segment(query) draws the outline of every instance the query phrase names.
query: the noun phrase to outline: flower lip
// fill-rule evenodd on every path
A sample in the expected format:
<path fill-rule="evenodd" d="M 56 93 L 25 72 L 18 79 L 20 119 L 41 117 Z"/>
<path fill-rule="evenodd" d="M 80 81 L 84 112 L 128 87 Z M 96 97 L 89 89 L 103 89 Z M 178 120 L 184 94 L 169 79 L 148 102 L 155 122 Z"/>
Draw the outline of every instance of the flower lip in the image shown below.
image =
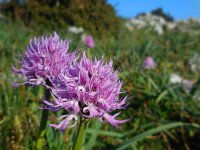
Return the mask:
<path fill-rule="evenodd" d="M 87 91 L 86 90 L 85 86 L 81 85 L 79 85 L 77 89 L 79 90 L 77 91 L 83 92 Z"/>

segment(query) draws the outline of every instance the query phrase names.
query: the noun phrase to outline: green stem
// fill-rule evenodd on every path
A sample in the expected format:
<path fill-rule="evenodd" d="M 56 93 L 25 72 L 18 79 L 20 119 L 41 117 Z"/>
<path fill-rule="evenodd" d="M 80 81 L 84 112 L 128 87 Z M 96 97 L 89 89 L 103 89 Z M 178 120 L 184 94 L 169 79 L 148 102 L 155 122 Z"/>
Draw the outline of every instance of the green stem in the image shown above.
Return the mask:
<path fill-rule="evenodd" d="M 73 150 L 81 150 L 81 148 L 83 144 L 85 136 L 87 126 L 88 122 L 89 121 L 83 118 L 81 118 L 80 124 L 78 130 L 75 141 L 73 148 Z"/>
<path fill-rule="evenodd" d="M 91 56 L 90 52 L 90 49 L 88 49 L 87 48 L 86 55 L 89 60 Z"/>
<path fill-rule="evenodd" d="M 36 144 L 36 149 L 38 150 L 42 150 L 44 146 L 46 143 L 45 137 L 46 133 L 46 128 L 48 117 L 48 112 L 50 111 L 46 110 L 43 110 L 42 113 L 42 115 L 40 123 L 40 127 L 38 137 Z M 51 96 L 50 89 L 45 89 L 45 100 L 50 101 Z M 46 83 L 49 87 L 51 84 L 49 80 L 46 80 Z"/>

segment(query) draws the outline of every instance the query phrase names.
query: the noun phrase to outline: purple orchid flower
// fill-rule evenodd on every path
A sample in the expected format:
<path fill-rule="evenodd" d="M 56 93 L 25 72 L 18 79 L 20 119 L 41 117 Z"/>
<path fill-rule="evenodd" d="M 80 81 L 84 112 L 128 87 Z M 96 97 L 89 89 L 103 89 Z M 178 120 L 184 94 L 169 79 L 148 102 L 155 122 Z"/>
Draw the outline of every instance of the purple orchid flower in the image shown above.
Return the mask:
<path fill-rule="evenodd" d="M 60 75 L 55 78 L 51 80 L 53 88 L 52 89 L 52 94 L 54 98 L 54 102 L 49 102 L 44 99 L 45 109 L 52 111 L 66 110 L 69 113 L 60 117 L 60 119 L 64 119 L 57 125 L 52 123 L 51 126 L 62 131 L 66 128 L 70 128 L 76 125 L 77 121 L 77 115 L 87 118 L 98 118 L 102 122 L 108 121 L 112 126 L 118 127 L 119 124 L 124 123 L 129 120 L 117 120 L 116 117 L 121 113 L 117 113 L 111 116 L 112 111 L 123 109 L 127 107 L 127 97 L 120 99 L 119 97 L 122 84 L 119 80 L 118 76 L 118 72 L 113 70 L 112 61 L 108 63 L 104 64 L 104 59 L 102 58 L 99 60 L 96 59 L 93 61 L 87 58 L 84 51 L 80 62 L 75 62 L 70 66 L 63 71 Z M 74 125 L 69 125 L 72 121 L 73 119 Z"/>
<path fill-rule="evenodd" d="M 149 56 L 147 57 L 146 57 L 143 63 L 144 68 L 148 69 L 152 69 L 156 68 L 156 64 L 153 58 Z"/>
<path fill-rule="evenodd" d="M 13 66 L 12 65 L 12 70 L 14 73 L 22 75 L 26 77 L 27 79 L 25 82 L 20 84 L 16 83 L 12 84 L 15 86 L 23 85 L 24 84 L 29 85 L 33 85 L 33 86 L 42 84 L 46 86 L 46 80 L 58 75 L 63 71 L 65 67 L 71 63 L 75 58 L 75 52 L 71 53 L 65 53 L 68 51 L 69 47 L 69 41 L 67 40 L 63 40 L 56 34 L 58 33 L 54 33 L 53 35 L 48 36 L 44 36 L 37 38 L 35 37 L 32 41 L 31 39 L 30 43 L 27 48 L 24 56 L 20 55 L 21 59 L 21 61 L 19 61 L 19 66 L 20 68 L 18 69 Z"/>
<path fill-rule="evenodd" d="M 95 46 L 95 42 L 92 36 L 90 35 L 86 35 L 88 36 L 84 36 L 83 40 L 85 45 L 89 48 L 94 48 Z"/>

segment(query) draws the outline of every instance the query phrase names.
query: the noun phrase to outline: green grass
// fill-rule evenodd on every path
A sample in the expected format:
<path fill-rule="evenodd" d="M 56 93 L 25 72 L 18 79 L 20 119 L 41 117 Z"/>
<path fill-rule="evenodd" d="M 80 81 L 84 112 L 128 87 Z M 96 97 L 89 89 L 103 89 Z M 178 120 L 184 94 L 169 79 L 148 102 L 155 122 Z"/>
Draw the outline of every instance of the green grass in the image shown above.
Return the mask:
<path fill-rule="evenodd" d="M 167 32 L 161 36 L 147 29 L 130 32 L 121 27 L 117 38 L 111 37 L 105 37 L 96 39 L 96 47 L 90 51 L 95 56 L 99 57 L 104 54 L 106 60 L 113 59 L 115 68 L 120 70 L 120 77 L 124 84 L 123 89 L 129 96 L 129 107 L 121 113 L 121 118 L 125 119 L 133 117 L 129 122 L 120 126 L 122 128 L 115 128 L 107 123 L 103 124 L 93 119 L 90 122 L 86 137 L 85 149 L 153 149 L 185 149 L 189 147 L 192 149 L 199 149 L 200 145 L 198 143 L 200 135 L 200 131 L 199 127 L 200 121 L 200 108 L 199 101 L 194 98 L 194 94 L 200 90 L 198 83 L 191 93 L 186 93 L 181 86 L 169 84 L 169 77 L 171 73 L 177 73 L 185 78 L 197 81 L 200 76 L 200 72 L 191 72 L 187 63 L 190 58 L 196 53 L 200 53 L 200 36 L 196 35 L 192 35 L 175 32 Z M 30 39 L 36 36 L 44 34 L 38 29 L 30 29 L 19 23 L 5 22 L 0 22 L 0 104 L 0 145 L 2 149 L 33 149 L 35 145 L 41 114 L 41 110 L 37 109 L 41 104 L 43 93 L 42 87 L 32 88 L 23 86 L 18 88 L 11 87 L 11 81 L 21 81 L 20 76 L 13 75 L 10 69 L 11 65 L 16 63 L 15 58 L 18 58 L 18 52 L 23 53 Z M 46 149 L 58 150 L 67 149 L 72 147 L 75 132 L 77 128 L 67 129 L 64 134 L 49 127 L 47 127 L 47 142 Z M 64 29 L 59 32 L 63 38 L 73 39 L 70 50 L 72 50 L 78 47 L 81 49 L 86 49 L 81 41 L 81 36 L 66 33 Z M 143 59 L 148 55 L 153 56 L 157 64 L 156 70 L 145 70 L 142 66 Z M 55 122 L 60 113 L 50 113 L 49 122 Z"/>

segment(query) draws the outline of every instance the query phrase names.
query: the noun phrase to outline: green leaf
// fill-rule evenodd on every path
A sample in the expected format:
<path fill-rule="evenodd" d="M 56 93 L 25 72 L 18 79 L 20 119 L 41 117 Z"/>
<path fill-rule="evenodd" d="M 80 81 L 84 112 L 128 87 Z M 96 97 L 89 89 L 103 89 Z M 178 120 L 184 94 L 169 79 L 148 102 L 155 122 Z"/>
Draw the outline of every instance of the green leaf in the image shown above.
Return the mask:
<path fill-rule="evenodd" d="M 135 143 L 144 139 L 148 136 L 150 136 L 157 133 L 161 132 L 161 131 L 177 127 L 184 125 L 184 123 L 180 122 L 174 122 L 176 123 L 171 123 L 163 125 L 160 126 L 152 129 L 150 129 L 147 131 L 136 136 L 131 138 L 127 141 L 126 141 L 120 145 L 117 149 L 117 150 L 121 150 L 124 149 L 132 144 L 136 144 Z"/>
<path fill-rule="evenodd" d="M 98 129 L 97 134 L 104 136 L 115 137 L 122 138 L 123 136 L 123 134 L 118 133 L 109 131 L 99 130 Z M 95 129 L 89 129 L 88 128 L 87 133 L 93 134 L 95 131 Z"/>
<path fill-rule="evenodd" d="M 2 119 L 1 121 L 0 119 L 0 127 L 2 125 L 9 120 L 8 117 L 4 116 Z"/>
<path fill-rule="evenodd" d="M 47 142 L 51 150 L 52 148 L 53 144 L 52 146 L 53 142 L 54 141 L 55 141 L 53 133 L 52 128 L 48 126 L 47 129 L 46 134 Z"/>
<path fill-rule="evenodd" d="M 156 104 L 158 104 L 161 100 L 161 99 L 167 95 L 169 93 L 168 90 L 165 90 L 161 92 L 156 99 Z"/>
<path fill-rule="evenodd" d="M 90 138 L 90 139 L 85 148 L 87 150 L 91 150 L 95 144 L 97 136 L 97 132 L 98 132 L 101 126 L 101 123 L 98 121 L 97 120 L 95 124 L 96 128 L 93 130 L 92 135 Z"/>

